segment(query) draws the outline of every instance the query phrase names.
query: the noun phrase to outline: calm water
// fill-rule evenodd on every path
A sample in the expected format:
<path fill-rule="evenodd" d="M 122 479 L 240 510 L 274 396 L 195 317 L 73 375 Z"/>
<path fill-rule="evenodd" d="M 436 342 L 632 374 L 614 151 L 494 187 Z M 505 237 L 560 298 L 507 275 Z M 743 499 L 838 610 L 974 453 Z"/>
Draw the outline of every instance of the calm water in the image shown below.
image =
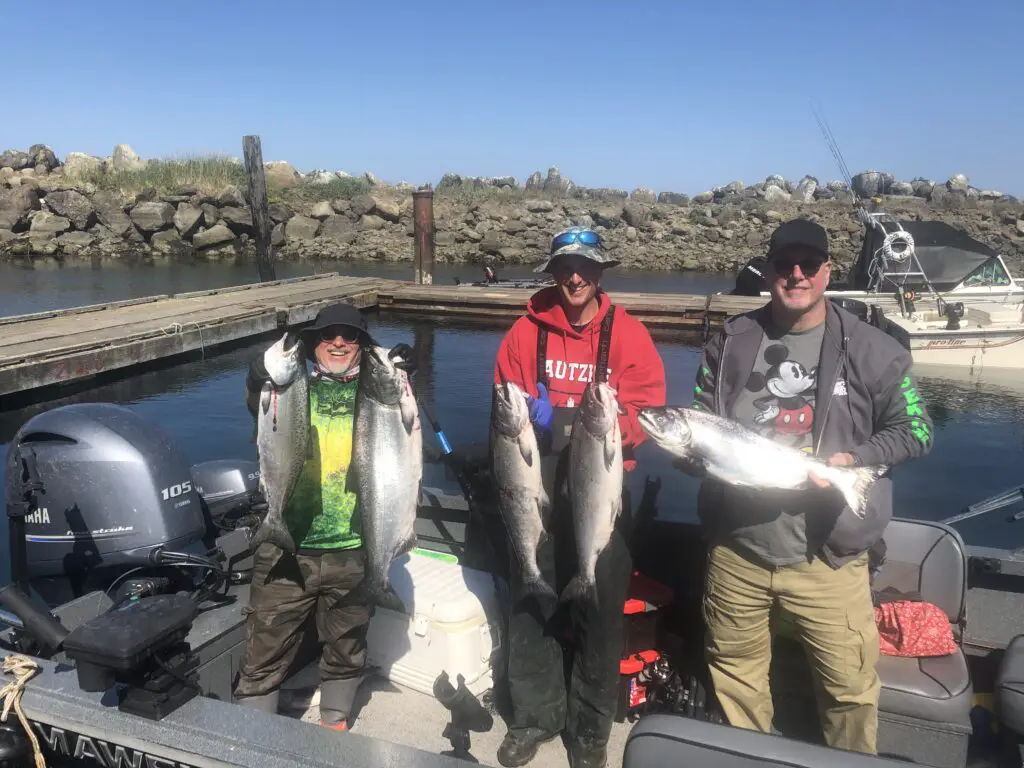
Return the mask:
<path fill-rule="evenodd" d="M 969 381 L 950 371 L 920 370 L 921 387 L 936 421 L 936 442 L 932 455 L 894 470 L 897 515 L 941 520 L 962 510 L 966 505 L 1024 482 L 1024 384 L 1009 377 Z M 114 402 L 124 404 L 165 429 L 181 446 L 190 462 L 232 457 L 255 459 L 250 417 L 242 401 L 246 366 L 262 347 L 255 345 L 201 361 L 190 362 L 24 410 L 0 413 L 0 456 L 5 456 L 12 435 L 32 414 L 66 402 Z M 427 323 L 383 314 L 370 318 L 374 334 L 382 344 L 434 342 L 432 363 L 422 374 L 424 391 L 453 445 L 486 442 L 492 366 L 504 329 L 471 325 Z M 255 278 L 238 267 L 209 266 L 200 268 L 31 271 L 0 267 L 0 306 L 6 314 L 237 283 Z M 665 453 L 646 443 L 639 452 L 640 465 L 630 479 L 637 499 L 646 475 L 663 477 L 658 514 L 667 519 L 693 519 L 696 484 L 670 467 Z M 668 399 L 671 404 L 689 405 L 700 350 L 680 336 L 656 341 L 668 373 Z M 642 290 L 709 292 L 728 286 L 729 280 L 691 276 L 627 273 L 608 280 L 609 288 L 626 287 Z M 1024 523 L 1006 523 L 1007 513 L 995 513 L 959 526 L 970 543 L 1004 546 L 1024 546 Z M 360 273 L 408 276 L 410 266 L 361 265 Z M 438 282 L 458 275 L 476 279 L 479 270 L 448 267 L 439 271 Z M 448 482 L 434 473 L 426 479 L 434 485 Z"/>

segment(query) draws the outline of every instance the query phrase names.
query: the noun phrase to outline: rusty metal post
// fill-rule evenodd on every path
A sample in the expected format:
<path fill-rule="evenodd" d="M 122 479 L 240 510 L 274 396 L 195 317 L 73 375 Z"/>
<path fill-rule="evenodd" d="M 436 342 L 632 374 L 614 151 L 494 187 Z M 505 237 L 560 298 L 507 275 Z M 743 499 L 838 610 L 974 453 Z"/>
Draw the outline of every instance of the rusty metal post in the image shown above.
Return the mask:
<path fill-rule="evenodd" d="M 435 226 L 433 210 L 433 189 L 421 189 L 413 192 L 414 212 L 415 268 L 415 283 L 420 284 L 432 284 L 435 258 Z"/>

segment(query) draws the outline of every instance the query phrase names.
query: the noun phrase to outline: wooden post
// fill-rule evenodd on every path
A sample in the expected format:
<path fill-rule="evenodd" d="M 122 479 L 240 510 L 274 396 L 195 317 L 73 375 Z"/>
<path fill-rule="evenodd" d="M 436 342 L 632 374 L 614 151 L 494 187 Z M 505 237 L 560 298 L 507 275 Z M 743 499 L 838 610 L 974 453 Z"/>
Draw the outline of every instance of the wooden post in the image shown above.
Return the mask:
<path fill-rule="evenodd" d="M 268 202 L 264 168 L 259 136 L 244 136 L 243 141 L 243 151 L 248 180 L 249 197 L 251 212 L 256 238 L 257 265 L 261 282 L 274 281 L 276 277 L 273 254 L 270 240 L 271 236 L 271 225 L 268 208 Z"/>
<path fill-rule="evenodd" d="M 433 280 L 435 240 L 435 227 L 433 211 L 433 189 L 427 188 L 413 191 L 414 213 L 415 270 L 415 282 L 419 284 L 432 284 Z"/>

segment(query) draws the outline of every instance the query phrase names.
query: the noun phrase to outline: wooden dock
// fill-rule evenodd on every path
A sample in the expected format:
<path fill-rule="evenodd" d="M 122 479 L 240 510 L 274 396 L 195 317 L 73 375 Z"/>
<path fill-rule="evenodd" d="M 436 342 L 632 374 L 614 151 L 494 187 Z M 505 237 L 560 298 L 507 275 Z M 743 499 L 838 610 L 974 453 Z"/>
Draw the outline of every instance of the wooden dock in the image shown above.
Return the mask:
<path fill-rule="evenodd" d="M 378 289 L 378 304 L 381 309 L 427 316 L 489 318 L 495 319 L 517 317 L 523 314 L 527 300 L 534 291 L 527 289 L 493 289 L 485 287 L 424 285 L 388 281 Z M 680 330 L 700 330 L 706 311 L 712 324 L 717 325 L 729 317 L 766 304 L 766 299 L 725 295 L 690 295 L 608 291 L 611 298 L 649 327 Z"/>
<path fill-rule="evenodd" d="M 362 309 L 378 308 L 391 312 L 506 322 L 522 313 L 532 290 L 414 284 L 409 282 L 328 274 L 187 293 L 161 295 L 104 304 L 0 318 L 0 411 L 27 395 L 56 386 L 85 383 L 99 376 L 122 376 L 150 363 L 169 362 L 185 354 L 206 353 L 225 344 L 238 343 L 309 322 L 324 305 L 344 300 Z M 713 326 L 726 318 L 764 303 L 760 298 L 612 292 L 613 299 L 654 329 L 700 330 L 706 312 Z"/>

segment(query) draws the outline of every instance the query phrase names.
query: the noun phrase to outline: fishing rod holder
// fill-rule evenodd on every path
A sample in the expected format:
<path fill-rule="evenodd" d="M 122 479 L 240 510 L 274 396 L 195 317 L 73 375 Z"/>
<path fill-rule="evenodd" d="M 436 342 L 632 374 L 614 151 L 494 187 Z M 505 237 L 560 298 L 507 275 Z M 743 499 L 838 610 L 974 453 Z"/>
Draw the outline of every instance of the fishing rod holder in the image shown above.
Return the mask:
<path fill-rule="evenodd" d="M 433 687 L 434 697 L 450 712 L 451 718 L 443 733 L 452 746 L 451 756 L 474 763 L 480 762 L 470 754 L 471 744 L 470 732 L 487 733 L 493 726 L 493 717 L 466 686 L 464 678 L 461 674 L 457 675 L 457 688 L 452 685 L 446 671 L 442 671 L 435 681 Z"/>

